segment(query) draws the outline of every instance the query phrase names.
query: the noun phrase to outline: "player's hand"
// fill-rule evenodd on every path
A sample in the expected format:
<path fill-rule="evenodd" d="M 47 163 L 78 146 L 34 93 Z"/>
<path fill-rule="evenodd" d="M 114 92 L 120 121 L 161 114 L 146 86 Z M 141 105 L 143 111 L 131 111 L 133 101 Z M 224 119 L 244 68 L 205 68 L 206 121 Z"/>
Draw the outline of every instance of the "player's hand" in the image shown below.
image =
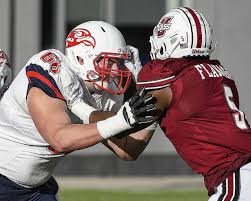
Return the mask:
<path fill-rule="evenodd" d="M 138 124 L 148 124 L 153 123 L 156 119 L 149 112 L 154 110 L 155 109 L 155 105 L 154 103 L 156 102 L 155 98 L 150 95 L 151 94 L 146 94 L 146 92 L 144 88 L 140 88 L 134 96 L 133 96 L 127 101 L 124 104 L 118 112 L 117 115 L 123 115 L 124 118 L 129 127 L 132 127 Z"/>
<path fill-rule="evenodd" d="M 155 102 L 156 102 L 155 98 L 150 95 L 146 94 L 145 90 L 146 89 L 142 88 L 137 91 L 138 92 L 127 101 L 122 106 L 115 116 L 108 118 L 108 119 L 97 122 L 97 128 L 101 136 L 105 139 L 107 139 L 113 136 L 120 134 L 120 133 L 135 127 L 138 125 L 150 124 L 156 121 L 156 119 L 153 115 L 155 110 Z"/>
<path fill-rule="evenodd" d="M 130 70 L 133 75 L 133 77 L 136 83 L 138 75 L 138 74 L 141 69 L 142 69 L 142 65 L 140 60 L 139 57 L 139 53 L 138 49 L 132 46 L 127 45 L 129 46 L 127 46 L 129 53 L 129 59 L 125 61 L 125 66 Z"/>

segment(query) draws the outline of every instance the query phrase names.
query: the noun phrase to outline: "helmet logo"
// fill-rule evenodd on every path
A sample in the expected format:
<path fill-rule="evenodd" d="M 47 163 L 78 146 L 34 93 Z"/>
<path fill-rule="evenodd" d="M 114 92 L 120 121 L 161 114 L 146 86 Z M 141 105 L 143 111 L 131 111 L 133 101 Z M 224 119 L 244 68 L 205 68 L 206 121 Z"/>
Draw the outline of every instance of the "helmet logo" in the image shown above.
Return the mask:
<path fill-rule="evenodd" d="M 95 39 L 88 30 L 80 28 L 75 28 L 77 29 L 72 30 L 67 37 L 66 42 L 66 48 L 69 48 L 78 45 L 82 43 L 87 46 L 91 46 L 93 49 L 96 45 L 96 41 Z"/>
<path fill-rule="evenodd" d="M 157 32 L 157 36 L 159 37 L 163 37 L 164 36 L 166 31 L 169 30 L 172 24 L 171 22 L 173 18 L 172 16 L 170 17 L 165 17 L 162 19 L 161 20 L 157 26 L 156 27 L 155 31 Z"/>

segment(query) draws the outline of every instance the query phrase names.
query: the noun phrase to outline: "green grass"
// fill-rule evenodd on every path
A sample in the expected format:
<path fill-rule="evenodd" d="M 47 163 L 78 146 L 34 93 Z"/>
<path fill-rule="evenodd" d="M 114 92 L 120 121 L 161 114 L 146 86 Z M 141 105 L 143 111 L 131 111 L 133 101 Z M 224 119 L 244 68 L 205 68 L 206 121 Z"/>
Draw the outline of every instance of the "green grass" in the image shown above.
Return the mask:
<path fill-rule="evenodd" d="M 181 190 L 177 191 L 173 190 L 163 191 L 111 191 L 91 190 L 62 190 L 59 194 L 59 201 L 207 201 L 208 199 L 206 191 L 198 190 L 199 191 L 185 190 Z"/>

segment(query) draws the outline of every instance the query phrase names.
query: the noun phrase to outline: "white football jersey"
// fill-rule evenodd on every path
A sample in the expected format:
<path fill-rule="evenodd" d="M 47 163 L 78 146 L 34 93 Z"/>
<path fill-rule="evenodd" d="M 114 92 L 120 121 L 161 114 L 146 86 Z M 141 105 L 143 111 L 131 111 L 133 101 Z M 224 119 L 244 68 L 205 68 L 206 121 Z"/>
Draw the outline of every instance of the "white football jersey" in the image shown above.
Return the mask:
<path fill-rule="evenodd" d="M 43 51 L 33 56 L 27 63 L 14 80 L 9 88 L 5 93 L 0 102 L 0 174 L 4 175 L 18 184 L 27 187 L 36 187 L 46 182 L 51 176 L 56 165 L 65 155 L 62 153 L 55 153 L 46 141 L 41 136 L 35 126 L 28 111 L 26 100 L 28 85 L 40 88 L 49 96 L 64 100 L 67 104 L 69 108 L 77 101 L 83 101 L 88 105 L 100 110 L 117 111 L 123 102 L 123 96 L 113 96 L 105 93 L 101 95 L 91 95 L 87 89 L 71 69 L 71 65 L 66 57 L 59 51 L 51 49 Z"/>

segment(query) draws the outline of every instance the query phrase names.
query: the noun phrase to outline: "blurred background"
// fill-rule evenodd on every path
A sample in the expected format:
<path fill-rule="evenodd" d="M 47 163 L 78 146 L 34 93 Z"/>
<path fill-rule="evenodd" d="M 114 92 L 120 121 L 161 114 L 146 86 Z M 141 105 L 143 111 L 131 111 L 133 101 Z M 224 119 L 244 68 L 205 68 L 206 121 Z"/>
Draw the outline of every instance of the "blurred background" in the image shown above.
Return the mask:
<path fill-rule="evenodd" d="M 251 84 L 250 76 L 251 70 L 250 64 L 251 48 L 251 14 L 250 16 L 251 1 L 243 0 L 192 0 L 188 1 L 184 0 L 128 0 L 124 1 L 120 0 L 0 0 L 0 48 L 4 50 L 9 55 L 11 63 L 14 67 L 14 75 L 16 75 L 32 55 L 44 49 L 51 48 L 59 49 L 64 52 L 65 38 L 70 30 L 80 23 L 91 20 L 102 20 L 110 23 L 116 26 L 121 31 L 125 38 L 127 43 L 139 48 L 142 57 L 148 53 L 150 48 L 149 37 L 152 33 L 153 28 L 161 17 L 168 11 L 173 8 L 181 6 L 186 6 L 194 8 L 202 12 L 210 21 L 215 33 L 215 40 L 218 41 L 216 50 L 213 54 L 213 58 L 219 58 L 224 66 L 233 74 L 239 89 L 240 101 L 241 108 L 246 114 L 248 120 L 251 116 L 250 92 Z M 70 154 L 61 164 L 56 171 L 56 175 L 83 176 L 140 176 L 194 176 L 193 172 L 186 165 L 177 155 L 173 147 L 165 137 L 161 131 L 157 130 L 151 142 L 140 158 L 134 162 L 124 162 L 119 160 L 111 152 L 100 145 Z"/>

